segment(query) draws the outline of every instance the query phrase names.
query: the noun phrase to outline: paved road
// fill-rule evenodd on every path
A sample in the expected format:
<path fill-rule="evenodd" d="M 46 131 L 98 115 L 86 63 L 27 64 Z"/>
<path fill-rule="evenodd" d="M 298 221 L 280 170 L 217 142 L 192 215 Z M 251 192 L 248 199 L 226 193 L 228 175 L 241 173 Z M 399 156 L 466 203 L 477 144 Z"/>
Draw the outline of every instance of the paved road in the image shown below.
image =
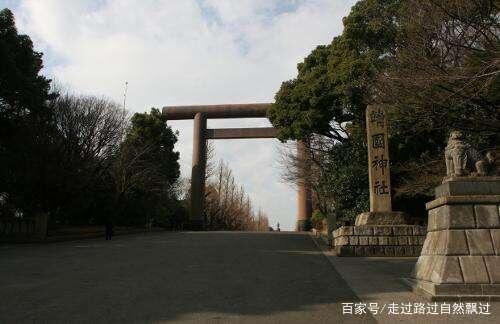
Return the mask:
<path fill-rule="evenodd" d="M 359 300 L 325 256 L 321 253 L 307 234 L 283 233 L 256 233 L 200 232 L 196 233 L 160 233 L 118 237 L 109 242 L 102 240 L 90 240 L 39 245 L 0 245 L 0 323 L 67 322 L 105 322 L 138 323 L 151 322 L 270 323 L 374 323 L 374 318 L 367 316 L 346 317 L 342 315 L 341 302 L 354 302 Z"/>

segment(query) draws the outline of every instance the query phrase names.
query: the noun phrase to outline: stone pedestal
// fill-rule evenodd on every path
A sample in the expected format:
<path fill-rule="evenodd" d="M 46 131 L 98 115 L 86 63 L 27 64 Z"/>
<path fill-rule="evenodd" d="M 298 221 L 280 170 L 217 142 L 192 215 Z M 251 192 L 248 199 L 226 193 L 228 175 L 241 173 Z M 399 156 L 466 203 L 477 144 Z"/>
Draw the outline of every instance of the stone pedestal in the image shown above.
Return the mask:
<path fill-rule="evenodd" d="M 413 285 L 414 289 L 432 299 L 450 299 L 455 298 L 488 299 L 500 297 L 500 219 L 499 215 L 500 195 L 500 177 L 478 177 L 476 178 L 453 178 L 436 188 L 436 199 L 427 204 L 428 216 L 428 231 L 422 251 L 415 268 Z"/>
<path fill-rule="evenodd" d="M 360 214 L 356 217 L 355 226 L 368 225 L 408 225 L 408 216 L 405 212 L 383 211 L 372 211 L 370 212 L 365 212 Z"/>
<path fill-rule="evenodd" d="M 338 256 L 419 256 L 426 232 L 424 226 L 408 225 L 408 218 L 405 213 L 392 211 L 390 177 L 387 121 L 383 107 L 370 105 L 366 111 L 369 176 L 370 204 L 370 212 L 366 212 L 357 216 L 355 226 L 345 226 L 333 231 L 333 238 L 334 250 Z"/>
<path fill-rule="evenodd" d="M 420 254 L 426 231 L 425 227 L 416 225 L 361 225 L 357 226 L 344 226 L 339 228 L 333 232 L 334 250 L 337 256 L 362 256 L 366 257 L 375 256 L 418 256 Z"/>

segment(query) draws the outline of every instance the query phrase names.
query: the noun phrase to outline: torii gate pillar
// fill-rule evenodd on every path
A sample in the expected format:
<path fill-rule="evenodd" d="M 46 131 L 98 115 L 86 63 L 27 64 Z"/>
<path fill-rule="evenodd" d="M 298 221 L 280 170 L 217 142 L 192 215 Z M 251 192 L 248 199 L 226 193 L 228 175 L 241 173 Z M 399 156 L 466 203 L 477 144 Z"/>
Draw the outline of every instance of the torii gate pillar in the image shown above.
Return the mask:
<path fill-rule="evenodd" d="M 204 207 L 205 183 L 206 155 L 206 116 L 202 113 L 197 113 L 194 117 L 193 134 L 193 147 L 192 164 L 191 183 L 190 196 L 191 202 L 190 214 L 191 230 L 205 230 Z"/>
<path fill-rule="evenodd" d="M 297 214 L 296 231 L 307 231 L 311 228 L 310 220 L 312 213 L 312 198 L 311 189 L 306 180 L 304 176 L 300 176 L 298 180 L 297 187 Z M 308 164 L 306 156 L 307 152 L 307 149 L 304 141 L 297 141 L 297 161 L 301 169 L 307 168 Z M 305 169 L 300 172 L 306 172 Z"/>

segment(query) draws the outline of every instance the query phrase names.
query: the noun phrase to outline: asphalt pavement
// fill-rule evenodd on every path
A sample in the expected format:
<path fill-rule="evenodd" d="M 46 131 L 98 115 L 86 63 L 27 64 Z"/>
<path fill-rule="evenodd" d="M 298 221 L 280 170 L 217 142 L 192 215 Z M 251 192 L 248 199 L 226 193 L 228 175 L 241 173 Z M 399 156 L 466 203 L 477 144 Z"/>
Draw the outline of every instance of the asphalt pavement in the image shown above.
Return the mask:
<path fill-rule="evenodd" d="M 370 314 L 360 316 L 342 316 L 342 302 L 356 302 L 358 298 L 315 244 L 307 233 L 165 232 L 117 237 L 110 241 L 95 239 L 34 245 L 0 245 L 0 323 L 66 322 L 95 323 L 205 322 L 212 323 L 375 323 Z"/>
<path fill-rule="evenodd" d="M 411 275 L 416 258 L 337 258 L 308 233 L 202 232 L 157 232 L 153 233 L 118 236 L 107 242 L 103 238 L 43 244 L 0 245 L 0 323 L 162 323 L 166 322 L 193 323 L 427 323 L 499 323 L 500 303 L 491 303 L 489 310 L 490 314 L 460 314 L 446 315 L 412 314 L 391 314 L 388 310 L 391 304 L 416 306 L 428 305 L 426 300 L 410 291 L 402 279 Z M 379 307 L 379 314 L 366 307 Z"/>

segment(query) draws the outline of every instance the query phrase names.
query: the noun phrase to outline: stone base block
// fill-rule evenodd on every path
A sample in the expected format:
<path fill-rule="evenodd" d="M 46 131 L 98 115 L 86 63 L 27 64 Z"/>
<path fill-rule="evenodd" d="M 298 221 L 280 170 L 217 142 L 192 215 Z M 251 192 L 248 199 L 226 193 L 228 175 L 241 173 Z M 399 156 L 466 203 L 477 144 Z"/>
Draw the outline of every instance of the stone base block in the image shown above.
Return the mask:
<path fill-rule="evenodd" d="M 455 300 L 500 300 L 500 284 L 439 284 L 429 281 L 410 279 L 405 279 L 405 280 L 415 292 L 420 294 L 432 301 Z"/>
<path fill-rule="evenodd" d="M 403 212 L 397 212 L 391 211 L 389 212 L 365 212 L 360 214 L 356 217 L 355 226 L 368 225 L 404 225 L 408 224 L 408 215 Z"/>
<path fill-rule="evenodd" d="M 405 256 L 419 256 L 425 239 L 426 230 L 425 227 L 416 225 L 363 225 L 361 226 L 344 226 L 339 228 L 333 232 L 333 248 L 337 256 L 364 256 L 368 257 L 375 256 L 388 256 L 392 257 Z"/>
<path fill-rule="evenodd" d="M 496 176 L 491 177 L 456 177 L 446 178 L 443 182 L 443 184 L 435 188 L 435 194 L 436 198 L 444 196 L 471 196 L 498 195 L 500 192 L 500 177 Z"/>

